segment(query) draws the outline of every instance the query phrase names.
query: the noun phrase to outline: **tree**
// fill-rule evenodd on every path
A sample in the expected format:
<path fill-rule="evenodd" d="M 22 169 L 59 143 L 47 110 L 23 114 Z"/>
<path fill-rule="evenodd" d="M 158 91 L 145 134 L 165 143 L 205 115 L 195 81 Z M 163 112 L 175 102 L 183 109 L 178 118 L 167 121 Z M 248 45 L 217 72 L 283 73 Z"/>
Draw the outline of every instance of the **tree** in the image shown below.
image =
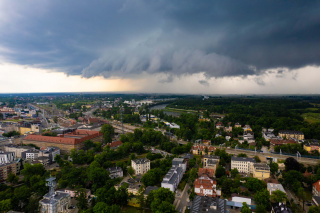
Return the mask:
<path fill-rule="evenodd" d="M 219 165 L 217 169 L 216 170 L 216 177 L 219 178 L 225 175 L 226 174 L 226 170 L 221 166 Z"/>
<path fill-rule="evenodd" d="M 205 147 L 205 153 L 208 154 L 208 149 L 209 148 Z"/>
<path fill-rule="evenodd" d="M 152 212 L 160 213 L 161 212 L 172 213 L 176 213 L 174 205 L 173 207 L 174 198 L 175 200 L 174 193 L 169 190 L 169 189 L 160 187 L 158 190 L 154 190 L 150 192 L 148 198 L 147 197 L 147 202 L 150 205 Z"/>
<path fill-rule="evenodd" d="M 258 158 L 260 157 L 256 155 L 255 157 L 254 155 L 254 158 L 257 163 L 261 162 L 260 158 Z"/>
<path fill-rule="evenodd" d="M 106 213 L 104 212 L 113 213 L 121 213 L 122 211 L 121 212 L 121 207 L 117 205 L 108 206 L 106 203 L 102 202 L 99 202 L 94 206 L 93 211 L 95 213 Z"/>
<path fill-rule="evenodd" d="M 262 190 L 255 193 L 254 196 L 254 200 L 256 203 L 256 204 L 265 206 L 268 210 L 270 207 L 270 195 L 268 190 L 266 189 L 262 189 Z"/>
<path fill-rule="evenodd" d="M 304 209 L 304 203 L 307 198 L 307 196 L 305 190 L 304 191 L 303 187 L 300 187 L 297 191 L 297 195 L 299 199 L 303 201 L 303 211 Z"/>
<path fill-rule="evenodd" d="M 299 171 L 300 171 L 300 165 L 297 161 L 297 160 L 292 157 L 290 157 L 286 159 L 284 165 L 285 163 L 285 167 L 286 171 L 294 170 Z"/>
<path fill-rule="evenodd" d="M 29 198 L 31 194 L 30 188 L 24 185 L 25 186 L 22 186 L 17 188 L 16 187 L 14 191 L 14 195 L 19 201 L 19 205 L 22 209 L 26 203 L 27 204 Z"/>
<path fill-rule="evenodd" d="M 114 134 L 114 129 L 112 125 L 108 124 L 104 124 L 101 128 L 100 132 L 103 133 L 104 137 L 105 144 L 106 143 L 108 143 L 112 142 L 112 138 Z"/>
<path fill-rule="evenodd" d="M 86 190 L 82 188 L 83 189 L 78 189 L 76 193 L 77 197 L 77 206 L 79 209 L 80 210 L 86 210 L 88 206 L 88 202 L 87 197 Z"/>
<path fill-rule="evenodd" d="M 279 168 L 278 164 L 273 162 L 271 162 L 270 165 L 270 172 L 273 174 L 277 173 Z"/>
<path fill-rule="evenodd" d="M 0 211 L 2 212 L 6 212 L 12 209 L 11 200 L 12 199 L 8 199 L 0 201 Z"/>
<path fill-rule="evenodd" d="M 236 156 L 238 157 L 248 157 L 247 154 L 243 153 L 241 153 Z"/>
<path fill-rule="evenodd" d="M 131 166 L 130 166 L 127 171 L 131 176 L 133 175 L 135 171 L 134 170 Z"/>
<path fill-rule="evenodd" d="M 53 119 L 54 123 L 58 123 L 58 117 L 56 116 L 55 115 Z"/>
<path fill-rule="evenodd" d="M 309 209 L 308 213 L 319 213 L 320 211 L 320 206 L 310 206 Z"/>
<path fill-rule="evenodd" d="M 249 207 L 246 202 L 243 202 L 243 205 L 241 209 L 241 213 L 251 213 L 251 211 Z"/>
<path fill-rule="evenodd" d="M 257 205 L 256 207 L 256 211 L 254 212 L 259 213 L 267 213 L 266 208 L 264 205 Z"/>
<path fill-rule="evenodd" d="M 230 171 L 232 179 L 233 178 L 235 178 L 237 174 L 239 174 L 238 170 L 239 169 L 235 168 Z"/>
<path fill-rule="evenodd" d="M 270 197 L 271 201 L 275 203 L 281 203 L 285 202 L 287 198 L 286 193 L 283 192 L 279 190 L 274 190 L 276 191 L 273 191 Z"/>
<path fill-rule="evenodd" d="M 265 184 L 264 182 L 260 180 L 255 178 L 249 177 L 248 179 L 247 177 L 246 183 L 246 187 L 252 192 L 256 192 L 264 188 L 265 188 Z"/>
<path fill-rule="evenodd" d="M 143 212 L 143 208 L 144 210 L 146 204 L 146 200 L 144 194 L 144 188 L 141 186 L 138 192 L 137 199 L 140 206 L 139 205 L 139 209 L 142 211 L 140 212 Z"/>
<path fill-rule="evenodd" d="M 19 177 L 16 175 L 10 172 L 8 176 L 7 181 L 13 184 L 17 184 L 19 180 Z"/>
<path fill-rule="evenodd" d="M 143 176 L 141 180 L 141 181 L 144 185 L 145 187 L 149 186 L 153 186 L 159 184 L 161 181 L 161 176 L 162 170 L 159 168 L 154 168 L 156 169 L 151 169 L 145 174 Z"/>

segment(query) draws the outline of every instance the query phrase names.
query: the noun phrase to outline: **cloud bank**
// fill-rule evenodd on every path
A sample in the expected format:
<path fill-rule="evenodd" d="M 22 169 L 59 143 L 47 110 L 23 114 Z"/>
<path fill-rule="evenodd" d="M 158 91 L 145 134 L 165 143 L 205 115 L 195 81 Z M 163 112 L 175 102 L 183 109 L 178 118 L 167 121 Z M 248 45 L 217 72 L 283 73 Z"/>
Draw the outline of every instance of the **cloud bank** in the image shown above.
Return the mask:
<path fill-rule="evenodd" d="M 292 1 L 239 1 L 235 0 L 213 1 L 180 0 L 174 1 L 148 0 L 130 0 L 86 1 L 70 0 L 66 1 L 34 0 L 19 2 L 5 0 L 0 2 L 0 55 L 2 59 L 11 63 L 58 70 L 69 75 L 81 75 L 86 78 L 97 76 L 102 76 L 106 78 L 137 78 L 144 73 L 151 75 L 162 74 L 169 76 L 163 82 L 172 81 L 173 77 L 203 73 L 206 79 L 233 76 L 245 77 L 251 75 L 260 75 L 270 69 L 279 68 L 278 77 L 282 76 L 281 69 L 296 69 L 311 65 L 320 66 L 320 2 L 311 0 L 302 2 Z M 258 77 L 254 80 L 260 85 L 266 84 Z M 206 80 L 196 81 L 204 86 L 209 85 Z"/>

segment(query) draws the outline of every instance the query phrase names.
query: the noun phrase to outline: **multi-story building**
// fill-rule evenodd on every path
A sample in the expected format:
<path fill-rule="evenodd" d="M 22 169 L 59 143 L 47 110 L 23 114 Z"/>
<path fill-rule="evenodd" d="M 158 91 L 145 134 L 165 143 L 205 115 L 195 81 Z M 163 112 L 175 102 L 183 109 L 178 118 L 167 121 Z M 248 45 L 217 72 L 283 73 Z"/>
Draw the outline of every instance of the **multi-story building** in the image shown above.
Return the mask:
<path fill-rule="evenodd" d="M 209 155 L 205 155 L 202 157 L 202 161 L 203 167 L 207 167 L 207 163 L 209 159 L 214 160 L 218 163 L 219 163 L 220 159 L 220 157 L 219 156 Z"/>
<path fill-rule="evenodd" d="M 220 199 L 216 197 L 199 196 L 195 196 L 194 201 L 193 199 L 192 205 L 190 211 L 190 213 L 204 213 L 202 212 L 211 213 L 224 213 L 228 212 L 226 203 L 227 201 L 223 199 Z"/>
<path fill-rule="evenodd" d="M 163 179 L 162 184 L 161 182 L 161 187 L 170 189 L 170 191 L 175 192 L 175 191 L 181 180 L 183 176 L 183 168 L 178 166 L 173 166 L 168 172 Z"/>
<path fill-rule="evenodd" d="M 136 175 L 143 174 L 144 174 L 148 171 L 150 170 L 150 160 L 149 160 L 146 158 L 138 158 L 140 159 L 135 159 L 131 161 L 131 165 L 134 170 Z"/>
<path fill-rule="evenodd" d="M 186 170 L 187 166 L 187 161 L 183 158 L 174 158 L 172 161 L 172 166 L 178 166 L 182 168 L 183 170 L 183 174 Z"/>
<path fill-rule="evenodd" d="M 213 159 L 208 159 L 206 164 L 206 168 L 208 169 L 212 169 L 214 173 L 214 176 L 219 162 L 219 160 Z"/>
<path fill-rule="evenodd" d="M 13 152 L 8 152 L 0 151 L 0 164 L 4 164 L 12 162 L 15 160 L 15 153 Z"/>
<path fill-rule="evenodd" d="M 27 146 L 19 146 L 11 144 L 9 145 L 4 146 L 4 151 L 9 152 L 14 152 L 16 157 L 16 158 L 20 158 L 22 157 L 21 153 L 27 151 L 31 149 L 35 149 L 33 147 Z"/>
<path fill-rule="evenodd" d="M 103 136 L 101 132 L 97 131 L 83 130 L 76 129 L 78 130 L 61 135 L 58 137 L 47 136 L 37 135 L 30 135 L 26 136 L 23 140 L 23 144 L 33 144 L 39 147 L 58 147 L 61 151 L 63 153 L 68 153 L 73 149 L 78 150 L 83 148 L 84 146 L 84 141 L 88 140 L 92 140 L 94 142 L 101 141 Z"/>
<path fill-rule="evenodd" d="M 55 157 L 56 155 L 60 155 L 60 149 L 57 147 L 45 147 L 41 148 L 39 152 L 39 156 L 44 156 L 49 158 L 50 159 L 50 163 L 55 162 Z"/>
<path fill-rule="evenodd" d="M 56 187 L 55 177 L 51 177 L 47 179 L 47 184 L 50 188 L 50 189 L 49 193 L 45 194 L 42 200 L 39 201 L 40 207 L 40 212 L 43 213 L 65 213 L 69 212 L 69 208 L 71 204 L 71 198 L 70 194 L 65 192 L 59 191 L 54 191 L 55 185 Z"/>
<path fill-rule="evenodd" d="M 254 163 L 253 166 L 253 177 L 258 179 L 262 180 L 266 179 L 270 177 L 270 166 L 269 168 L 268 164 L 264 163 Z"/>
<path fill-rule="evenodd" d="M 195 188 L 195 193 L 200 196 L 204 196 L 213 197 L 220 196 L 217 194 L 217 190 L 216 188 L 217 182 L 208 177 L 209 176 L 204 175 L 196 179 L 194 184 Z M 221 196 L 221 193 L 220 194 Z"/>
<path fill-rule="evenodd" d="M 304 139 L 304 135 L 303 132 L 299 131 L 285 130 L 280 130 L 278 133 L 278 135 L 282 138 L 291 139 L 289 138 L 294 138 L 299 140 L 303 140 Z"/>
<path fill-rule="evenodd" d="M 0 165 L 0 181 L 3 181 L 7 179 L 9 174 L 12 173 L 16 175 L 18 172 L 19 174 L 19 167 L 16 162 L 10 162 L 12 163 L 8 163 Z"/>
<path fill-rule="evenodd" d="M 255 159 L 251 158 L 241 157 L 234 157 L 234 155 L 231 159 L 231 169 L 235 169 L 235 168 L 241 173 L 253 173 L 253 164 L 256 162 Z"/>
<path fill-rule="evenodd" d="M 22 157 L 21 155 L 22 159 L 30 160 L 28 159 L 33 160 L 34 160 L 38 158 L 39 156 L 39 150 L 29 150 L 21 153 Z"/>
<path fill-rule="evenodd" d="M 107 170 L 110 174 L 109 175 L 111 179 L 117 178 L 121 177 L 119 178 L 123 177 L 123 171 L 121 167 L 110 167 L 112 168 L 107 168 Z"/>

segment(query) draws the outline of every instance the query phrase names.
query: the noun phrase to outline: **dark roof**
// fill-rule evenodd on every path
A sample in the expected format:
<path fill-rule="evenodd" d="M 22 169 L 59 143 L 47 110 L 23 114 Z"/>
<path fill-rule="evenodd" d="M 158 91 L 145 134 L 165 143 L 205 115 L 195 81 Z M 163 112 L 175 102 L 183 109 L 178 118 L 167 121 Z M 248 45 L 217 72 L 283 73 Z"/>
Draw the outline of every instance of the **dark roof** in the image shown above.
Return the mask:
<path fill-rule="evenodd" d="M 256 162 L 254 158 L 242 157 L 236 157 L 232 156 L 231 160 L 234 161 L 245 161 Z"/>
<path fill-rule="evenodd" d="M 226 201 L 218 198 L 209 197 L 201 196 L 195 196 L 194 200 L 193 201 L 192 206 L 190 210 L 191 213 L 205 213 L 203 212 L 210 213 L 226 213 Z M 217 209 L 215 209 L 211 207 L 215 207 Z"/>
<path fill-rule="evenodd" d="M 146 158 L 140 158 L 138 159 L 131 160 L 133 161 L 137 164 L 143 164 L 147 162 L 149 162 L 151 161 Z"/>
<path fill-rule="evenodd" d="M 120 167 L 111 167 L 106 169 L 108 170 L 106 171 L 109 171 L 111 173 L 122 171 L 122 168 Z"/>
<path fill-rule="evenodd" d="M 144 193 L 145 195 L 149 195 L 150 192 L 154 190 L 158 190 L 159 188 L 160 187 L 153 186 L 149 186 L 145 189 Z"/>
<path fill-rule="evenodd" d="M 292 213 L 292 210 L 286 206 L 286 205 L 282 203 L 277 203 L 279 204 L 272 204 L 272 206 L 274 213 Z"/>
<path fill-rule="evenodd" d="M 281 130 L 280 129 L 279 134 L 290 134 L 303 135 L 303 132 L 301 131 L 287 130 Z"/>
<path fill-rule="evenodd" d="M 190 159 L 194 158 L 194 155 L 193 155 L 189 153 L 187 154 L 182 158 L 186 158 Z"/>
<path fill-rule="evenodd" d="M 211 155 L 204 155 L 203 158 L 217 159 L 221 159 L 220 158 L 219 156 Z"/>

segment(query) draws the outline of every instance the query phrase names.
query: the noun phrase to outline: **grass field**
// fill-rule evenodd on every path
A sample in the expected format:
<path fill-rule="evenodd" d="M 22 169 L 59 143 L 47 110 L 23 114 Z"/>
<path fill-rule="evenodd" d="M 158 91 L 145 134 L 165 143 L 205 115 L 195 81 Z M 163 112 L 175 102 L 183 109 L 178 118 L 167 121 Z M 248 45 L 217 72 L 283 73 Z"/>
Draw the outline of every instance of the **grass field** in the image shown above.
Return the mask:
<path fill-rule="evenodd" d="M 301 115 L 304 119 L 306 121 L 310 123 L 313 123 L 320 122 L 320 113 L 305 113 Z"/>

